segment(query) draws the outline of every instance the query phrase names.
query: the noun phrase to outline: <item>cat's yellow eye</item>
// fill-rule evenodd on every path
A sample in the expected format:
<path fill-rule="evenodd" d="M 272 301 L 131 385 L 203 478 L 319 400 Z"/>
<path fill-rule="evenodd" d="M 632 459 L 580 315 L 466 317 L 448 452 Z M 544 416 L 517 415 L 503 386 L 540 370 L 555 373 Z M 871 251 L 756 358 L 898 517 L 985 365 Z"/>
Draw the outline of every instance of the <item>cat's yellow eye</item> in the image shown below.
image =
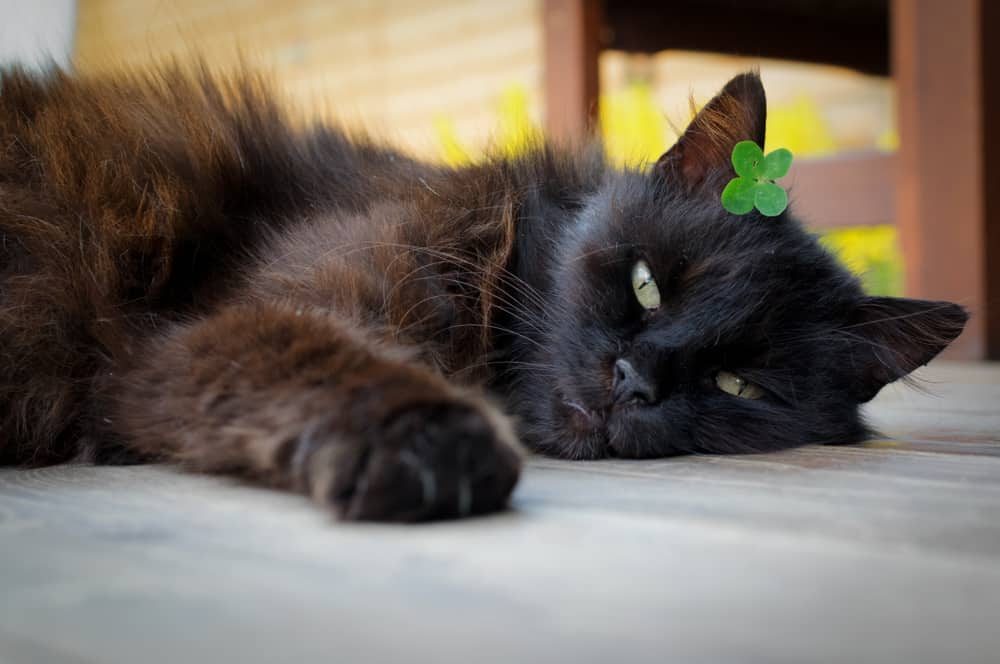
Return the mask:
<path fill-rule="evenodd" d="M 655 310 L 660 307 L 661 297 L 657 284 L 653 277 L 648 264 L 644 260 L 640 260 L 633 266 L 631 277 L 632 286 L 636 297 L 640 305 L 645 309 L 650 311 Z"/>
<path fill-rule="evenodd" d="M 715 379 L 716 384 L 722 391 L 735 396 L 746 399 L 759 399 L 763 397 L 764 393 L 760 387 L 747 381 L 741 377 L 727 371 L 719 371 Z"/>

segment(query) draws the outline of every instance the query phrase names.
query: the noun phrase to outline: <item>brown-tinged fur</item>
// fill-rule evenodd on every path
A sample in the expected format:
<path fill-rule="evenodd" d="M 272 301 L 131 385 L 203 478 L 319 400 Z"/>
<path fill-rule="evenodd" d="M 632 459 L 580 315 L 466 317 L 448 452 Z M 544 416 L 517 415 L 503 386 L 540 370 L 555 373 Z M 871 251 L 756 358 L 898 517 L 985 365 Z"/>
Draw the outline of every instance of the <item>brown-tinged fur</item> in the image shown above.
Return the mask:
<path fill-rule="evenodd" d="M 468 171 L 463 179 L 330 129 L 294 130 L 265 84 L 251 75 L 227 81 L 173 68 L 146 75 L 85 80 L 57 73 L 43 79 L 14 70 L 0 78 L 0 233 L 0 319 L 3 374 L 0 384 L 0 461 L 38 464 L 66 460 L 81 454 L 169 459 L 197 469 L 238 473 L 314 493 L 325 503 L 334 490 L 345 513 L 408 518 L 492 509 L 503 502 L 517 477 L 519 463 L 509 425 L 482 397 L 444 382 L 443 373 L 470 384 L 482 379 L 490 341 L 491 294 L 513 241 L 514 186 L 504 187 L 503 173 Z M 387 440 L 386 431 L 409 437 L 417 424 L 400 425 L 410 411 L 436 420 L 441 431 L 423 431 L 428 455 L 446 447 L 477 473 L 459 473 L 401 511 L 350 501 L 349 473 L 334 482 L 298 457 L 320 448 L 319 438 L 365 438 L 369 447 L 337 446 L 338 465 L 372 463 L 352 456 L 395 454 L 405 441 Z M 469 482 L 496 487 L 470 493 Z"/>

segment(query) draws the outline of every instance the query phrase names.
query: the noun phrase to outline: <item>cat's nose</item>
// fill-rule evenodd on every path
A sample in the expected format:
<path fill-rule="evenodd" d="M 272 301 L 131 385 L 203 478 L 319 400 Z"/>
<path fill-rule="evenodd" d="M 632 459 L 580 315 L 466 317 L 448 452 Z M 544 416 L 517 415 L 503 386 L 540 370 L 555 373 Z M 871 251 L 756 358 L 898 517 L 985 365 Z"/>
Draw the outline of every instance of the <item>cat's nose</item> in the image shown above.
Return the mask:
<path fill-rule="evenodd" d="M 613 372 L 612 399 L 615 404 L 627 403 L 631 401 L 637 401 L 645 403 L 652 403 L 656 401 L 655 389 L 626 359 L 618 359 L 615 363 Z"/>

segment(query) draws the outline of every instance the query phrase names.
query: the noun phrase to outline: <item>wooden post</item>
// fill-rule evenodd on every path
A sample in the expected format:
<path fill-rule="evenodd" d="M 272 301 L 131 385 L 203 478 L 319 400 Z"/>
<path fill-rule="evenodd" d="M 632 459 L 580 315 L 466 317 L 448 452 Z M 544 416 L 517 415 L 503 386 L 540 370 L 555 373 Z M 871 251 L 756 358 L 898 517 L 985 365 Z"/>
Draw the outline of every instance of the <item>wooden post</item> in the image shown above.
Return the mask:
<path fill-rule="evenodd" d="M 986 331 L 986 359 L 1000 359 L 1000 4 L 992 0 L 981 0 L 980 30 L 982 61 L 981 70 L 983 115 L 984 185 L 985 200 L 984 219 L 985 304 L 988 310 L 983 314 Z"/>
<path fill-rule="evenodd" d="M 599 87 L 598 58 L 600 47 L 600 33 L 602 25 L 601 0 L 543 0 L 545 78 L 546 127 L 549 134 L 557 139 L 568 140 L 580 139 L 596 126 Z"/>
<path fill-rule="evenodd" d="M 897 88 L 900 142 L 897 160 L 897 221 L 906 263 L 906 288 L 909 296 L 952 300 L 967 306 L 974 314 L 963 334 L 948 354 L 952 359 L 979 359 L 1000 356 L 1000 290 L 998 228 L 1000 209 L 1000 158 L 996 130 L 986 125 L 997 122 L 996 64 L 984 56 L 999 49 L 989 43 L 1000 38 L 993 0 L 893 0 L 891 7 L 892 66 Z"/>

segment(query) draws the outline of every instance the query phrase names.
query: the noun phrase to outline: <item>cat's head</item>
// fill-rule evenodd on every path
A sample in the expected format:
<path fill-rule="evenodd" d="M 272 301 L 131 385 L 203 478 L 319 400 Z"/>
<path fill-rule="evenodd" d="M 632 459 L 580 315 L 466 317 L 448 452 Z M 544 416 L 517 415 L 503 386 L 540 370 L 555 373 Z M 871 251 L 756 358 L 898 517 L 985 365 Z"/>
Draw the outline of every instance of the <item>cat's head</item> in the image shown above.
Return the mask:
<path fill-rule="evenodd" d="M 750 139 L 763 146 L 767 102 L 758 75 L 750 73 L 736 77 L 696 116 L 678 142 L 651 169 L 616 172 L 587 200 L 563 242 L 551 274 L 550 328 L 538 361 L 544 368 L 523 378 L 520 410 L 528 443 L 550 453 L 573 458 L 658 456 L 689 452 L 736 452 L 769 450 L 809 443 L 852 443 L 868 435 L 857 408 L 886 385 L 928 362 L 961 333 L 968 314 L 956 304 L 864 295 L 857 279 L 840 266 L 787 211 L 777 217 L 729 214 L 720 203 L 720 191 L 733 175 L 730 157 L 735 143 Z"/>

